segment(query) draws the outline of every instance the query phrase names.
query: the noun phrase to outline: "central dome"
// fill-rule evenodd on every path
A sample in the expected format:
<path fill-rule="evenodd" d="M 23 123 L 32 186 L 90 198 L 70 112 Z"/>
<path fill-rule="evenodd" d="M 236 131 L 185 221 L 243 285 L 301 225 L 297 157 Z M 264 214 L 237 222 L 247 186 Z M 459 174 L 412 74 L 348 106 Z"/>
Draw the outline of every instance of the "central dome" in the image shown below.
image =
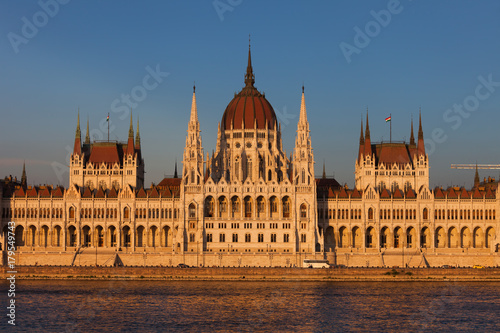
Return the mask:
<path fill-rule="evenodd" d="M 237 129 L 267 129 L 274 129 L 276 122 L 276 115 L 271 105 L 267 100 L 264 95 L 259 92 L 254 86 L 254 77 L 251 62 L 250 48 L 249 50 L 247 72 L 245 76 L 245 86 L 232 100 L 228 105 L 223 115 L 221 123 L 222 130 Z"/>

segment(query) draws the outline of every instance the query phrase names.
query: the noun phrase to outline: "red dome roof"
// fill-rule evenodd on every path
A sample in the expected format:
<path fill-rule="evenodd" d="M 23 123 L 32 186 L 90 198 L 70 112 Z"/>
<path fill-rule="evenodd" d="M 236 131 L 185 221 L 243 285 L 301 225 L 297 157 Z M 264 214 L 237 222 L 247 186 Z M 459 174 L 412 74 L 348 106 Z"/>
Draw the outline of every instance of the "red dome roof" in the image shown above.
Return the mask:
<path fill-rule="evenodd" d="M 253 86 L 251 90 L 246 87 L 234 97 L 227 107 L 222 118 L 222 130 L 232 129 L 254 129 L 254 123 L 257 129 L 266 129 L 266 124 L 268 129 L 274 129 L 276 120 L 276 116 L 272 107 L 265 97 L 261 94 Z"/>
<path fill-rule="evenodd" d="M 222 130 L 237 129 L 254 129 L 254 123 L 257 129 L 266 129 L 266 124 L 268 129 L 275 129 L 276 115 L 271 105 L 267 100 L 264 95 L 259 92 L 254 86 L 254 77 L 251 62 L 250 48 L 249 50 L 248 63 L 247 72 L 245 76 L 245 87 L 233 99 L 227 106 L 222 118 L 221 124 Z"/>

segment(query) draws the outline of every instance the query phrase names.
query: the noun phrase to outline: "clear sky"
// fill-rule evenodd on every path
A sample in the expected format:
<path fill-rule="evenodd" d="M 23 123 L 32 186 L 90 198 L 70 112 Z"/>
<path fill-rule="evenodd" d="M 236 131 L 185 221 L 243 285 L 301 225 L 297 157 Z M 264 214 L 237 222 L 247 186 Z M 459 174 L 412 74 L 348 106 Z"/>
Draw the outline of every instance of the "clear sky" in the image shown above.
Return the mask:
<path fill-rule="evenodd" d="M 192 87 L 195 80 L 199 115 L 205 153 L 215 149 L 217 125 L 233 95 L 242 88 L 247 59 L 249 33 L 252 40 L 252 58 L 257 87 L 272 104 L 282 124 L 284 147 L 288 153 L 292 151 L 300 106 L 301 85 L 305 84 L 306 102 L 318 177 L 325 160 L 327 173 L 343 184 L 354 185 L 354 166 L 359 142 L 360 120 L 368 106 L 372 141 L 389 140 L 389 125 L 383 120 L 392 113 L 392 140 L 409 140 L 411 115 L 417 132 L 419 107 L 431 168 L 431 185 L 472 185 L 474 171 L 450 169 L 450 163 L 500 163 L 499 126 L 500 92 L 500 1 L 494 1 L 266 1 L 244 0 L 166 1 L 70 1 L 66 0 L 16 1 L 0 2 L 1 59 L 0 76 L 1 117 L 0 146 L 0 174 L 20 176 L 24 159 L 30 184 L 68 184 L 67 157 L 73 146 L 78 107 L 80 111 L 83 137 L 88 116 L 92 134 L 108 136 L 99 126 L 110 111 L 112 140 L 127 140 L 129 122 L 125 95 L 132 96 L 134 123 L 139 115 L 147 187 L 173 172 L 175 158 L 181 163 L 191 103 Z M 479 176 L 498 177 L 498 171 L 483 170 Z M 142 81 L 151 72 L 159 71 L 156 81 Z"/>

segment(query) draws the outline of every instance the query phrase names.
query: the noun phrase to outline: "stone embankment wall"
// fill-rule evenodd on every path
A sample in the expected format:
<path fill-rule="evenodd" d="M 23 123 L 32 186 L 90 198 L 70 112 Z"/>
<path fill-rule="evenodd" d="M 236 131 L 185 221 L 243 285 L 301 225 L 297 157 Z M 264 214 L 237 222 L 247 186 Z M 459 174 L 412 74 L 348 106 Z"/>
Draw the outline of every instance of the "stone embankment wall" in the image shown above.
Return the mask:
<path fill-rule="evenodd" d="M 247 267 L 187 268 L 165 267 L 94 267 L 40 266 L 18 266 L 16 270 L 16 278 L 22 279 L 124 279 L 207 280 L 276 280 L 280 281 L 307 280 L 325 281 L 360 280 L 371 280 L 375 281 L 384 280 L 441 280 L 445 279 L 452 280 L 500 281 L 500 268 L 473 269 L 469 268 L 452 268 L 448 269 L 434 268 L 391 269 L 387 268 L 329 268 L 325 269 L 289 268 L 265 268 Z M 9 268 L 4 267 L 0 268 L 0 275 L 7 276 Z"/>

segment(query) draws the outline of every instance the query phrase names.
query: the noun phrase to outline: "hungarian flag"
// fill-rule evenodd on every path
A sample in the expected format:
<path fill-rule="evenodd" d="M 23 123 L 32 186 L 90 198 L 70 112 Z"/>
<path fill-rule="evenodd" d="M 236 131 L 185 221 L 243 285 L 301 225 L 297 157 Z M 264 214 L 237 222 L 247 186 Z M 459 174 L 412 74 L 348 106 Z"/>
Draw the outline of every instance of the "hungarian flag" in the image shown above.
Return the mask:
<path fill-rule="evenodd" d="M 110 122 L 109 121 L 109 115 L 108 113 L 106 121 Z"/>
<path fill-rule="evenodd" d="M 391 120 L 391 116 L 390 116 L 386 118 L 385 119 L 386 122 L 390 122 Z M 108 116 L 108 118 L 109 118 L 109 117 Z"/>

